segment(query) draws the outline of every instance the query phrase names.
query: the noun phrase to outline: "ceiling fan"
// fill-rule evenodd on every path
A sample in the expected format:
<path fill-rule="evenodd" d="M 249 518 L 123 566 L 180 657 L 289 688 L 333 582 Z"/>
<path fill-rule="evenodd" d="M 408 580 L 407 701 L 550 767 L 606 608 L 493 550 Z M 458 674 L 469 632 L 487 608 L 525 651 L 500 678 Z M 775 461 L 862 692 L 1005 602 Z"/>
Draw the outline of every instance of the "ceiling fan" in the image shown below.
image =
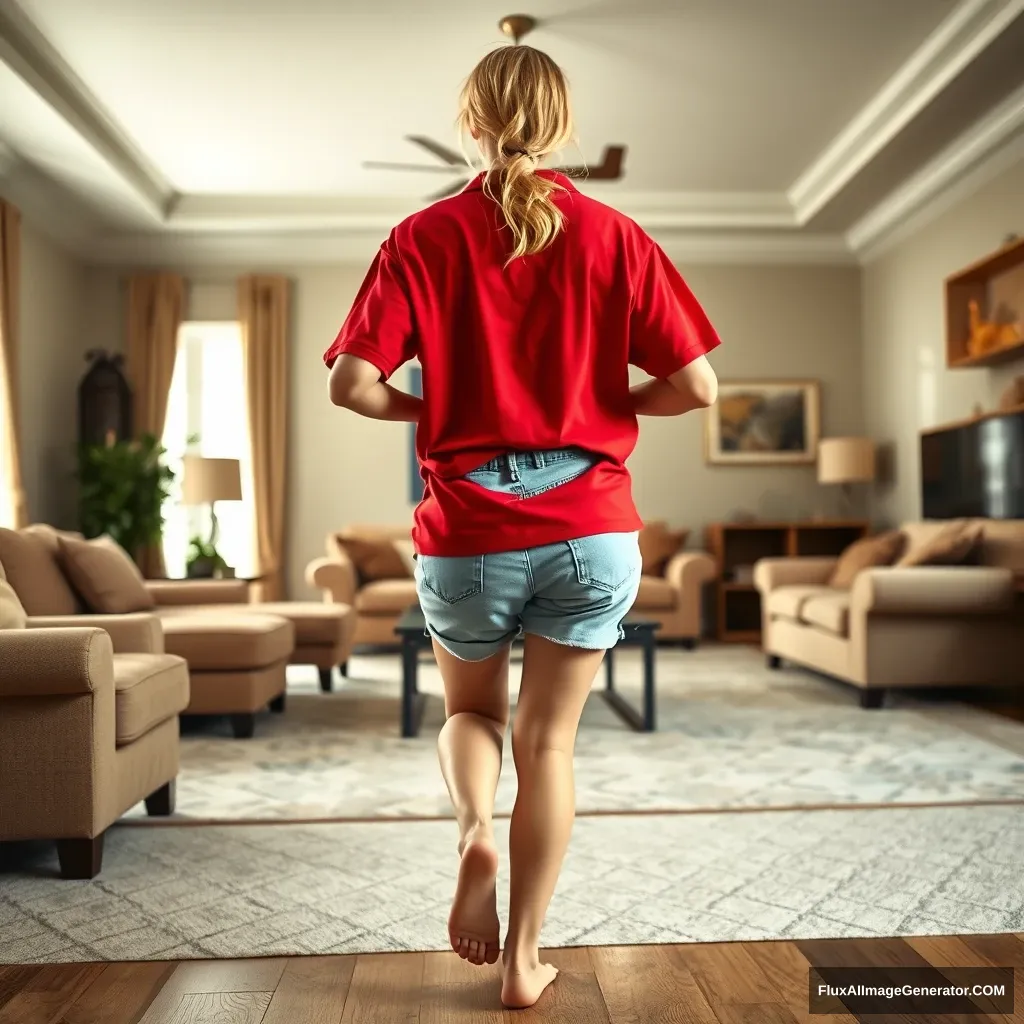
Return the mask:
<path fill-rule="evenodd" d="M 431 202 L 459 193 L 472 180 L 476 170 L 464 155 L 430 138 L 419 135 L 407 135 L 406 140 L 425 150 L 439 160 L 440 164 L 413 164 L 394 162 L 372 161 L 363 162 L 365 168 L 450 174 L 461 173 L 462 177 L 440 191 L 428 197 Z M 609 145 L 604 148 L 600 164 L 589 166 L 567 166 L 554 169 L 567 176 L 592 180 L 617 180 L 622 177 L 626 147 L 622 145 Z M 516 44 L 537 25 L 536 19 L 526 15 L 510 15 L 498 22 L 502 32 Z"/>

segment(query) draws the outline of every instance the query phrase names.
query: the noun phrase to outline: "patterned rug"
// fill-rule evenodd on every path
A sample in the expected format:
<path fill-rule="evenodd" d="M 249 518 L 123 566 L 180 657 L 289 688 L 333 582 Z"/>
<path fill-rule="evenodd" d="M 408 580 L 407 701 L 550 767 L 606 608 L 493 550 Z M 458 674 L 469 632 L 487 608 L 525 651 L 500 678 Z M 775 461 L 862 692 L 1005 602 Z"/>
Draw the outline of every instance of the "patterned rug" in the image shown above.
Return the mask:
<path fill-rule="evenodd" d="M 566 865 L 542 936 L 547 946 L 639 944 L 826 937 L 1014 932 L 1024 930 L 1024 816 L 1019 807 L 941 807 L 604 817 L 578 820 Z M 93 882 L 55 882 L 56 860 L 52 845 L 25 844 L 0 876 L 0 962 L 19 963 L 236 957 L 444 949 L 445 925 L 457 861 L 453 823 L 393 821 L 345 824 L 116 828 L 109 833 L 103 874 Z M 508 878 L 504 863 L 499 880 L 500 907 L 507 903 Z M 499 840 L 507 842 L 507 826 L 499 824 Z"/>
<path fill-rule="evenodd" d="M 664 648 L 658 651 L 658 732 L 649 735 L 630 731 L 596 693 L 585 709 L 577 747 L 578 808 L 582 812 L 975 802 L 1024 800 L 1024 726 L 958 705 L 934 708 L 906 699 L 876 712 L 860 709 L 855 690 L 801 670 L 769 671 L 754 648 L 709 645 L 695 652 Z M 338 692 L 320 694 L 314 672 L 296 668 L 290 677 L 287 713 L 260 715 L 255 740 L 233 741 L 225 721 L 214 721 L 182 736 L 182 770 L 178 784 L 178 817 L 202 821 L 343 819 L 449 816 L 450 804 L 437 767 L 435 741 L 443 719 L 440 677 L 431 658 L 420 666 L 421 688 L 430 695 L 420 737 L 405 741 L 398 736 L 399 659 L 392 654 L 352 659 L 352 680 L 337 680 Z M 629 648 L 616 656 L 616 679 L 627 698 L 639 701 L 640 653 Z M 511 812 L 515 793 L 514 767 L 508 750 L 496 802 L 499 814 Z M 512 690 L 517 689 L 519 664 L 513 663 Z M 141 805 L 129 818 L 146 821 Z"/>

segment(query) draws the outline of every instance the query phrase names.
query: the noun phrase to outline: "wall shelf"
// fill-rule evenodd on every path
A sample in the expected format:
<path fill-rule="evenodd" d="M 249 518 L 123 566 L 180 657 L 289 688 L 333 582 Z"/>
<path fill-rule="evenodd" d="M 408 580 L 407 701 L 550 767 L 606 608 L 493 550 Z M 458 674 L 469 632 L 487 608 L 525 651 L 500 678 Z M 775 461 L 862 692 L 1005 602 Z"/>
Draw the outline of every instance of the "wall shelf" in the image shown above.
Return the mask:
<path fill-rule="evenodd" d="M 1018 239 L 946 279 L 944 288 L 946 313 L 946 362 L 949 369 L 991 366 L 1015 359 L 1024 359 L 1024 239 Z M 1016 323 L 1022 336 L 1019 340 L 980 354 L 972 354 L 968 346 L 970 338 L 970 305 L 976 301 L 982 321 L 996 320 L 1001 323 Z"/>

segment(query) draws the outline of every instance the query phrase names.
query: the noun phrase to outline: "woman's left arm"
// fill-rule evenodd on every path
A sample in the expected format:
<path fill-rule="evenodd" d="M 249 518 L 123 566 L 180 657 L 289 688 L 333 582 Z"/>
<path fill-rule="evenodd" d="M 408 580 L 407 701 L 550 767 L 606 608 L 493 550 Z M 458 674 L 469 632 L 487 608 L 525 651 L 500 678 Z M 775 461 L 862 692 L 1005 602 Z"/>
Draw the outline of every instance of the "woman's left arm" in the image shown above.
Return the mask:
<path fill-rule="evenodd" d="M 329 395 L 333 404 L 349 409 L 365 417 L 387 421 L 418 422 L 423 405 L 422 399 L 399 390 L 381 380 L 381 371 L 368 361 L 349 354 L 341 354 L 336 360 L 331 370 L 329 380 Z"/>

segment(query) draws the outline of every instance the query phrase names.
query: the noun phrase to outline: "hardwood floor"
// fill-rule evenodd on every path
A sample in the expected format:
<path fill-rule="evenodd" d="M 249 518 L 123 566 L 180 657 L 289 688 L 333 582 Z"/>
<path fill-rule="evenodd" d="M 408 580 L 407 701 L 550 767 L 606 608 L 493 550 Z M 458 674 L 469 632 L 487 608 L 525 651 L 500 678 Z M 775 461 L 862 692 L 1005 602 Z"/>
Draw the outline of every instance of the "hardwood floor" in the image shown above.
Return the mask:
<path fill-rule="evenodd" d="M 508 1012 L 498 1006 L 498 968 L 472 968 L 450 953 L 416 953 L 228 961 L 158 962 L 0 967 L 0 1024 L 456 1024 L 496 1024 L 541 1021 L 551 1024 L 856 1024 L 853 1014 L 808 1015 L 808 964 L 863 966 L 1012 966 L 1024 980 L 1024 935 L 976 936 L 553 949 L 545 958 L 560 967 L 560 977 L 534 1010 Z M 863 1019 L 938 1024 L 944 1022 L 1024 1021 L 1024 994 L 1018 994 L 1016 1013 L 962 1016 L 878 1015 Z"/>

